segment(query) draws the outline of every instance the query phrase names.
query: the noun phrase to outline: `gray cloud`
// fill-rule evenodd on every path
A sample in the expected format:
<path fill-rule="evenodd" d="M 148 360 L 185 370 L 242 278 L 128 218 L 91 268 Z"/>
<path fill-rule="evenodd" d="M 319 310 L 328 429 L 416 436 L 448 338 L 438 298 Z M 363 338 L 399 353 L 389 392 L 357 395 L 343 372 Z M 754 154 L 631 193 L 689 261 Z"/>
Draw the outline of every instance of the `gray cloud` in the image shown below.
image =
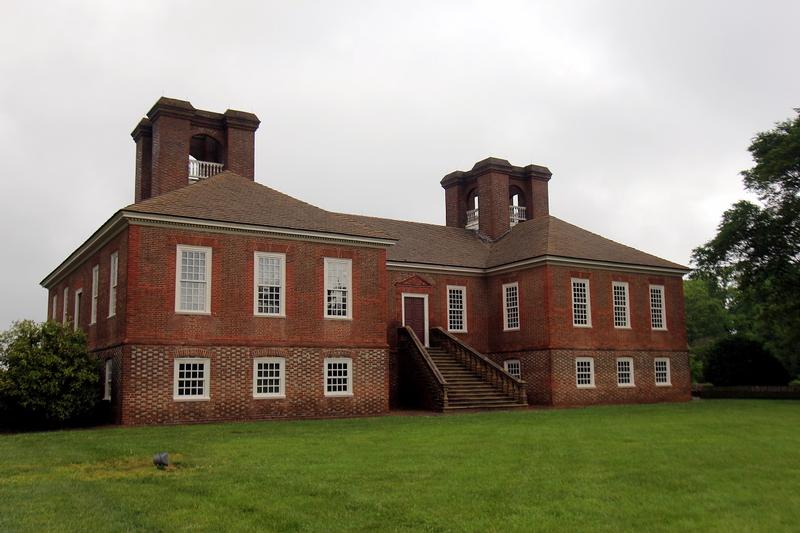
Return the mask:
<path fill-rule="evenodd" d="M 161 94 L 189 100 L 198 108 L 222 111 L 229 107 L 253 111 L 263 120 L 257 136 L 257 180 L 326 209 L 440 223 L 444 221 L 443 193 L 437 182 L 445 174 L 493 154 L 517 164 L 540 163 L 551 168 L 551 212 L 572 223 L 671 260 L 687 263 L 691 249 L 712 236 L 723 210 L 744 194 L 738 172 L 751 164 L 746 148 L 752 135 L 791 115 L 799 104 L 800 71 L 796 67 L 796 22 L 800 14 L 798 2 L 627 2 L 251 2 L 166 2 L 5 4 L 0 25 L 0 153 L 0 216 L 3 258 L 0 280 L 0 329 L 21 317 L 44 319 L 47 302 L 38 282 L 117 209 L 133 200 L 133 145 L 128 132 Z"/>

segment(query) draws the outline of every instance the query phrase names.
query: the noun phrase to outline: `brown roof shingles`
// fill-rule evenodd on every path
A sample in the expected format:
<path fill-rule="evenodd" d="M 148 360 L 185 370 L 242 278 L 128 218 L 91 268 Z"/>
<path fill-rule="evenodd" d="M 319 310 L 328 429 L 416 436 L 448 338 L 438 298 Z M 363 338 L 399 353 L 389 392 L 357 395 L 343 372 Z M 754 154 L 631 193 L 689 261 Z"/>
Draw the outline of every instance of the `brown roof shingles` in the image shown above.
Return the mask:
<path fill-rule="evenodd" d="M 125 207 L 122 211 L 185 217 L 199 219 L 346 235 L 393 240 L 392 236 L 376 228 L 363 225 L 345 215 L 329 212 L 231 172 L 227 171 L 215 176 L 147 200 Z"/>
<path fill-rule="evenodd" d="M 489 268 L 544 256 L 553 256 L 643 266 L 687 270 L 684 266 L 657 257 L 597 235 L 549 215 L 518 224 L 493 244 L 482 240 L 474 231 L 446 226 L 330 212 L 301 201 L 231 172 L 227 171 L 218 175 L 160 196 L 126 207 L 123 211 L 186 217 L 190 218 L 392 240 L 398 241 L 386 251 L 390 261 L 476 268 Z"/>

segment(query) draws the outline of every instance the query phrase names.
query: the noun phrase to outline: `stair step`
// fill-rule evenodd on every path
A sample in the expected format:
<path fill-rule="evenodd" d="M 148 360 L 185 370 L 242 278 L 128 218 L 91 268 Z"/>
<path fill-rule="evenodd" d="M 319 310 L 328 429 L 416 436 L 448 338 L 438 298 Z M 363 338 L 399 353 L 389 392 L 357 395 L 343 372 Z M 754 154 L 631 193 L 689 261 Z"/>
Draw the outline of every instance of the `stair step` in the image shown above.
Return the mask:
<path fill-rule="evenodd" d="M 528 404 L 516 403 L 506 403 L 508 404 L 486 405 L 473 405 L 467 404 L 463 405 L 449 406 L 444 408 L 443 412 L 467 411 L 473 410 L 477 411 L 489 409 L 495 410 L 509 409 L 507 410 L 518 409 L 524 409 L 528 408 Z"/>

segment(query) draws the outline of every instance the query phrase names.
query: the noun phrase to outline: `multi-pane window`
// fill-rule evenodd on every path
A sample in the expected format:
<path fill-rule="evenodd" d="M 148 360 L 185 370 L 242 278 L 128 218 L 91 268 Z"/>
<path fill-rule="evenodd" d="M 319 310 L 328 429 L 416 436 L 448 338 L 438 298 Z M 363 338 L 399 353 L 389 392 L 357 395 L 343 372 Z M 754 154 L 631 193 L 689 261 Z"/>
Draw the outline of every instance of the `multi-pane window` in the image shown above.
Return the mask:
<path fill-rule="evenodd" d="M 591 327 L 591 314 L 589 288 L 589 279 L 572 278 L 571 282 L 572 286 L 573 325 L 577 327 Z"/>
<path fill-rule="evenodd" d="M 634 387 L 633 358 L 619 358 L 616 360 L 617 366 L 617 382 L 620 387 Z"/>
<path fill-rule="evenodd" d="M 518 283 L 505 284 L 502 286 L 504 301 L 503 312 L 504 326 L 504 330 L 518 330 L 520 327 L 519 304 L 519 292 Z"/>
<path fill-rule="evenodd" d="M 52 299 L 52 301 L 51 320 L 55 321 L 56 320 L 57 306 L 57 295 L 54 295 Z"/>
<path fill-rule="evenodd" d="M 176 358 L 174 364 L 174 399 L 207 399 L 211 396 L 209 394 L 210 378 L 210 360 L 206 358 Z"/>
<path fill-rule="evenodd" d="M 103 400 L 109 401 L 111 400 L 113 377 L 113 359 L 106 359 L 104 366 L 104 393 Z"/>
<path fill-rule="evenodd" d="M 92 270 L 91 314 L 90 319 L 90 324 L 95 324 L 97 320 L 98 293 L 99 289 L 99 265 L 95 265 Z"/>
<path fill-rule="evenodd" d="M 351 279 L 352 277 L 352 261 L 349 259 L 344 259 L 324 258 L 324 265 L 325 287 L 325 312 L 324 316 L 330 318 L 351 318 L 352 314 Z"/>
<path fill-rule="evenodd" d="M 257 398 L 284 397 L 285 394 L 284 389 L 285 377 L 284 373 L 285 359 L 276 357 L 254 358 L 253 377 L 253 396 Z"/>
<path fill-rule="evenodd" d="M 508 360 L 504 361 L 504 368 L 507 373 L 518 379 L 521 379 L 521 363 L 518 359 Z"/>
<path fill-rule="evenodd" d="M 118 252 L 113 252 L 110 257 L 110 273 L 109 296 L 109 309 L 108 316 L 110 317 L 115 316 L 116 312 L 117 291 L 118 273 Z"/>
<path fill-rule="evenodd" d="M 448 296 L 448 330 L 455 332 L 467 332 L 466 313 L 466 287 L 452 286 L 447 286 Z"/>
<path fill-rule="evenodd" d="M 629 305 L 629 299 L 628 294 L 629 286 L 627 282 L 618 282 L 614 281 L 612 286 L 614 325 L 617 328 L 630 328 Z"/>
<path fill-rule="evenodd" d="M 285 312 L 285 255 L 281 254 L 256 252 L 254 261 L 255 269 L 254 275 L 255 283 L 255 315 L 284 316 Z"/>
<path fill-rule="evenodd" d="M 73 323 L 73 327 L 76 331 L 78 329 L 80 321 L 80 315 L 82 299 L 82 289 L 77 289 L 74 294 L 74 306 Z"/>
<path fill-rule="evenodd" d="M 655 384 L 659 386 L 667 386 L 671 385 L 670 366 L 670 360 L 667 358 L 656 358 L 654 362 L 655 380 Z"/>
<path fill-rule="evenodd" d="M 576 358 L 576 384 L 578 388 L 587 388 L 594 387 L 594 363 L 592 358 Z"/>
<path fill-rule="evenodd" d="M 352 394 L 352 360 L 349 358 L 325 358 L 325 396 L 340 396 Z"/>
<path fill-rule="evenodd" d="M 177 250 L 177 263 L 176 312 L 206 314 L 210 313 L 211 264 L 212 258 L 212 252 L 211 248 L 178 245 Z"/>
<path fill-rule="evenodd" d="M 666 330 L 666 323 L 664 309 L 664 287 L 660 285 L 650 285 L 650 298 L 651 320 L 651 325 L 652 329 L 662 330 Z"/>
<path fill-rule="evenodd" d="M 67 323 L 68 313 L 68 309 L 69 287 L 65 287 L 63 292 L 62 313 L 62 323 L 65 324 Z"/>

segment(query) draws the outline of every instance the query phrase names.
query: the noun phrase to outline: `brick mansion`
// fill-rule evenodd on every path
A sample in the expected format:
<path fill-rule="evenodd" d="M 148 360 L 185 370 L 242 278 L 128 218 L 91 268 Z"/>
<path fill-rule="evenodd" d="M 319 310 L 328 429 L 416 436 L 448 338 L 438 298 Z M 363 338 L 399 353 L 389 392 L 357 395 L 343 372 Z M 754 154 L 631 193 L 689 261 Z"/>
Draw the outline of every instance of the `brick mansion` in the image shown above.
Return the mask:
<path fill-rule="evenodd" d="M 541 165 L 514 166 L 502 159 L 483 159 L 469 170 L 450 172 L 441 180 L 446 208 L 445 226 L 338 213 L 320 209 L 255 181 L 255 134 L 260 122 L 252 113 L 229 110 L 221 114 L 197 109 L 185 101 L 161 97 L 132 131 L 135 148 L 135 202 L 118 210 L 41 282 L 48 293 L 48 319 L 72 324 L 85 332 L 91 352 L 102 361 L 102 390 L 116 424 L 148 424 L 222 420 L 379 415 L 399 406 L 440 411 L 690 400 L 691 381 L 685 328 L 682 278 L 688 268 L 602 237 L 550 215 L 548 191 L 551 172 Z"/>

